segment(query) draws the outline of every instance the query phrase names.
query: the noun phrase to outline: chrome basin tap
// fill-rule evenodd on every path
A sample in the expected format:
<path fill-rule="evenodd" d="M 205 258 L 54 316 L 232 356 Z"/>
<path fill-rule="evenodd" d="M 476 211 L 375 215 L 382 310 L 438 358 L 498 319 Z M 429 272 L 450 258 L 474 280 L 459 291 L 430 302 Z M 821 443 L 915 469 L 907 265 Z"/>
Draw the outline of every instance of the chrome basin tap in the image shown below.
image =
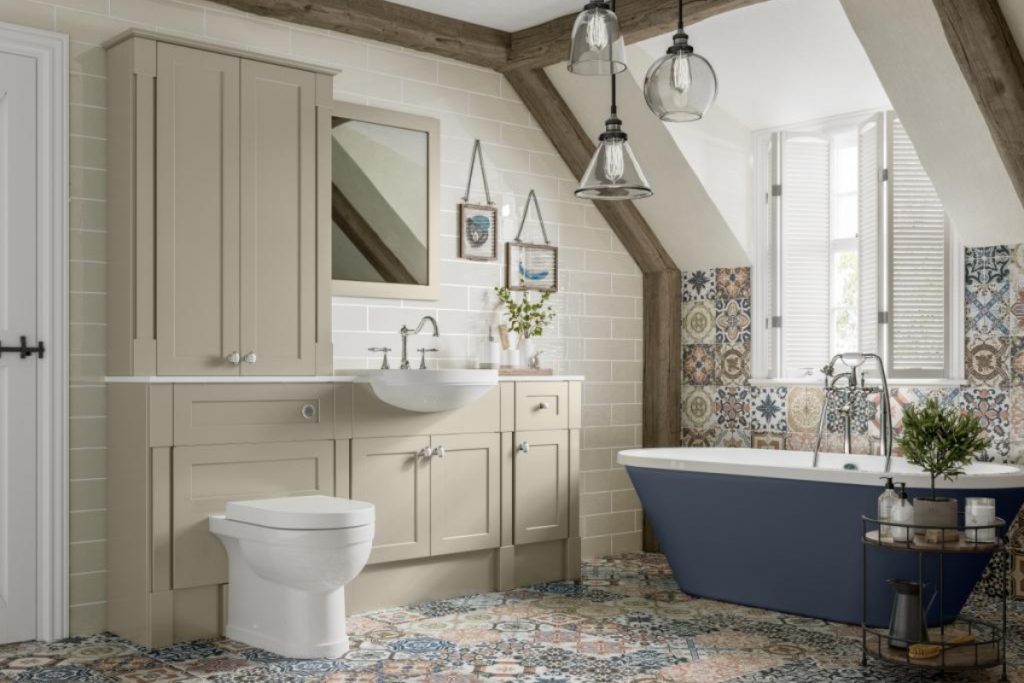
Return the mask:
<path fill-rule="evenodd" d="M 410 365 L 407 353 L 407 345 L 408 337 L 419 334 L 427 322 L 431 323 L 433 331 L 432 337 L 440 337 L 438 325 L 434 317 L 427 315 L 422 318 L 415 329 L 411 329 L 404 325 L 400 330 L 402 344 L 401 351 L 401 360 L 400 369 L 409 369 Z"/>
<path fill-rule="evenodd" d="M 891 469 L 893 434 L 891 409 L 888 384 L 883 361 L 879 355 L 871 353 L 844 353 L 835 355 L 822 370 L 825 376 L 825 399 L 822 406 L 813 458 L 813 466 L 818 467 L 820 445 L 825 431 L 826 416 L 831 396 L 840 391 L 845 392 L 845 402 L 837 408 L 844 419 L 844 450 L 848 455 L 851 451 L 852 432 L 851 425 L 851 413 L 856 392 L 871 393 L 879 393 L 881 447 L 879 453 L 885 457 L 884 472 L 888 473 Z M 858 385 L 858 368 L 868 359 L 874 360 L 879 368 L 881 388 L 867 387 L 863 371 Z M 850 371 L 834 375 L 835 365 L 840 360 Z M 846 379 L 846 387 L 835 387 L 840 379 Z"/>

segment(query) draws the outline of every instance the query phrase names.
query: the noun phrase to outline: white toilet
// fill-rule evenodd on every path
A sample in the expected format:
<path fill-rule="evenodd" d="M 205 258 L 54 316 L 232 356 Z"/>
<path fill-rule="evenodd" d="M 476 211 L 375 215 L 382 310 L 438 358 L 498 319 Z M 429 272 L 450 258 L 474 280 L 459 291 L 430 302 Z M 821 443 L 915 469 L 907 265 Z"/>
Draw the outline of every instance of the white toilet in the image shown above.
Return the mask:
<path fill-rule="evenodd" d="M 226 547 L 229 564 L 229 583 L 226 637 L 288 657 L 299 658 L 336 658 L 348 650 L 345 611 L 344 586 L 360 573 L 369 558 L 374 532 L 374 506 L 370 503 L 320 495 L 228 502 L 225 514 L 210 516 L 210 529 Z"/>

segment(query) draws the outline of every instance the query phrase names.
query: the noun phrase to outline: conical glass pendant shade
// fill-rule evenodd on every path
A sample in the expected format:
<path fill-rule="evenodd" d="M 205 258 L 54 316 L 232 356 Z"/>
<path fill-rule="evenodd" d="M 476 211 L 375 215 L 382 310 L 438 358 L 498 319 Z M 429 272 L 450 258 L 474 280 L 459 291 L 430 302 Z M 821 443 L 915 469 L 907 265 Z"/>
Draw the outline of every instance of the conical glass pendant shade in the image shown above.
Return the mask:
<path fill-rule="evenodd" d="M 580 75 L 606 76 L 624 71 L 627 67 L 625 56 L 625 44 L 619 26 L 618 19 L 606 2 L 589 2 L 577 17 L 573 27 L 568 68 L 570 72 Z"/>
<path fill-rule="evenodd" d="M 650 197 L 653 193 L 623 133 L 610 134 L 606 132 L 602 135 L 597 149 L 575 193 L 577 197 L 595 200 L 629 200 Z"/>
<path fill-rule="evenodd" d="M 676 122 L 696 121 L 702 118 L 712 105 L 717 94 L 717 77 L 710 63 L 686 45 L 684 33 L 681 45 L 678 33 L 676 43 L 667 54 L 652 64 L 645 79 L 644 92 L 649 108 L 663 121 Z"/>

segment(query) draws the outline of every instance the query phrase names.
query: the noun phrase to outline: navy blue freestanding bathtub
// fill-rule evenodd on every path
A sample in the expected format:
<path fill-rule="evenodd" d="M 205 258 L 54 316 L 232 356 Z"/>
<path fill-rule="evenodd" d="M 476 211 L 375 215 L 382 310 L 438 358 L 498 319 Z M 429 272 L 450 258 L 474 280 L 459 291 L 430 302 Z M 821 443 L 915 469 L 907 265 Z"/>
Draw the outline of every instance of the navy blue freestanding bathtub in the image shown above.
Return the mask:
<path fill-rule="evenodd" d="M 862 515 L 875 516 L 884 460 L 876 456 L 822 454 L 818 469 L 811 466 L 812 454 L 806 452 L 716 448 L 631 449 L 618 453 L 618 462 L 626 468 L 680 588 L 689 595 L 857 625 L 862 618 Z M 966 496 L 995 497 L 998 516 L 1011 521 L 1024 503 L 1024 469 L 1009 465 L 975 463 L 956 482 L 940 481 L 941 495 L 959 498 L 961 510 Z M 868 547 L 868 625 L 887 625 L 893 596 L 885 579 L 918 579 L 917 553 Z M 946 555 L 942 607 L 947 620 L 958 614 L 984 570 L 988 555 Z M 897 482 L 906 481 L 910 496 L 926 495 L 929 479 L 921 470 L 899 458 L 893 458 L 892 475 Z M 930 556 L 925 562 L 925 583 L 929 585 L 929 599 L 938 574 L 937 558 Z M 933 624 L 939 620 L 938 600 L 928 615 Z M 856 465 L 857 471 L 844 470 L 846 464 Z"/>

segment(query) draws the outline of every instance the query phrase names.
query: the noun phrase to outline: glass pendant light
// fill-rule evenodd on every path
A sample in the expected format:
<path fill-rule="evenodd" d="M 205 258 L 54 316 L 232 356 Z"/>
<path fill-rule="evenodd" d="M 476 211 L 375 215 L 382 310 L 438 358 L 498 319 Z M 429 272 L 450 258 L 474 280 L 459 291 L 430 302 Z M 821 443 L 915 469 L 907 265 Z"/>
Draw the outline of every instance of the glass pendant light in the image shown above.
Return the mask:
<path fill-rule="evenodd" d="M 624 71 L 627 67 L 625 56 L 625 44 L 620 29 L 617 17 L 611 5 L 605 0 L 591 0 L 578 15 L 573 26 L 570 55 L 568 66 L 570 72 L 581 75 L 608 75 Z"/>
<path fill-rule="evenodd" d="M 612 74 L 612 102 L 610 116 L 606 122 L 606 129 L 599 137 L 599 145 L 574 195 L 580 198 L 595 200 L 629 200 L 650 197 L 653 193 L 644 175 L 628 142 L 628 136 L 622 129 L 622 121 L 617 117 L 616 94 L 616 77 Z"/>
<path fill-rule="evenodd" d="M 683 19 L 683 0 L 679 0 L 678 29 L 665 56 L 653 63 L 647 73 L 644 86 L 644 94 L 649 107 L 661 120 L 671 122 L 687 122 L 701 119 L 713 103 L 717 94 L 717 78 L 713 68 L 706 59 L 695 53 L 684 30 Z"/>

